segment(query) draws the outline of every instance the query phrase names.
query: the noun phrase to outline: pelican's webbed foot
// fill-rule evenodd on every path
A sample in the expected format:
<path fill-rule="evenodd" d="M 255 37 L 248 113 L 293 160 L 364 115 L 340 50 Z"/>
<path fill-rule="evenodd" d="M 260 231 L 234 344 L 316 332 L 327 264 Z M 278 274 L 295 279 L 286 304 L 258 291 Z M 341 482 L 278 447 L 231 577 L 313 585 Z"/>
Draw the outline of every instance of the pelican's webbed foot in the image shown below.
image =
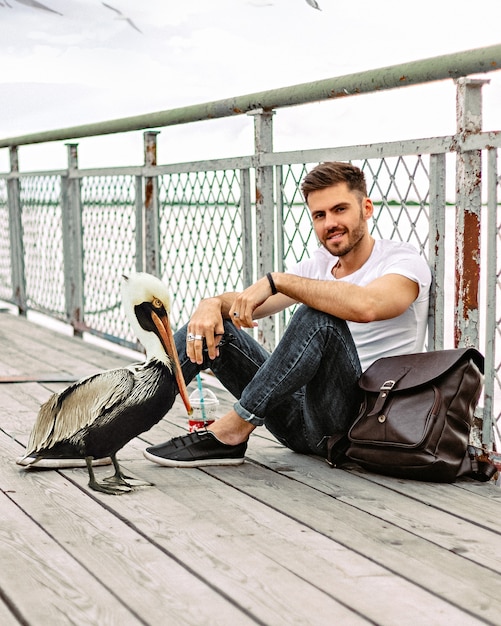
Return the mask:
<path fill-rule="evenodd" d="M 152 486 L 152 483 L 141 481 L 125 475 L 121 470 L 115 455 L 110 455 L 115 469 L 114 475 L 104 478 L 102 482 L 98 482 L 95 478 L 94 472 L 92 466 L 92 458 L 87 456 L 86 460 L 89 476 L 89 487 L 94 490 L 113 495 L 120 495 L 133 491 L 136 487 L 143 486 Z"/>

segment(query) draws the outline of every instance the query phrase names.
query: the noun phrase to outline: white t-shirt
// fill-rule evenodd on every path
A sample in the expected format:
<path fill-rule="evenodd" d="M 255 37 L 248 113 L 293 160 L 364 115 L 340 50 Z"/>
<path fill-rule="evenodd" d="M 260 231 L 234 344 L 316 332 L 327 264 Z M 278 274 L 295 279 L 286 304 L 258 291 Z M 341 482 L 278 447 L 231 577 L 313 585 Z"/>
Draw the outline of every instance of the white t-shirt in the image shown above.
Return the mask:
<path fill-rule="evenodd" d="M 426 261 L 411 244 L 388 240 L 376 240 L 371 256 L 358 271 L 337 280 L 363 286 L 384 275 L 391 274 L 403 275 L 417 283 L 419 287 L 418 297 L 403 314 L 394 318 L 367 323 L 347 322 L 355 342 L 363 371 L 374 361 L 380 357 L 419 352 L 423 350 L 428 318 L 429 298 L 429 290 L 431 282 L 431 272 Z M 320 280 L 336 280 L 332 274 L 332 270 L 338 259 L 321 246 L 307 259 L 301 261 L 290 268 L 288 272 L 302 277 Z"/>

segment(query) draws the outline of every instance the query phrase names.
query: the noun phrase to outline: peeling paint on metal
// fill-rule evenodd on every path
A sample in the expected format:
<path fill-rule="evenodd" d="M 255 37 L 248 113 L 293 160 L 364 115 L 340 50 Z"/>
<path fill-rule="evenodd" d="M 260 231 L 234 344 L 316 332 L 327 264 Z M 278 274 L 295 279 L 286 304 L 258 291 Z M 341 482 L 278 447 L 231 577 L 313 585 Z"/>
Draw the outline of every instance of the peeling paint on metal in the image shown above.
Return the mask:
<path fill-rule="evenodd" d="M 348 91 L 345 89 L 341 90 L 343 91 L 335 91 L 331 90 L 331 91 L 328 95 L 329 98 L 342 98 L 348 96 L 346 95 L 350 95 Z"/>

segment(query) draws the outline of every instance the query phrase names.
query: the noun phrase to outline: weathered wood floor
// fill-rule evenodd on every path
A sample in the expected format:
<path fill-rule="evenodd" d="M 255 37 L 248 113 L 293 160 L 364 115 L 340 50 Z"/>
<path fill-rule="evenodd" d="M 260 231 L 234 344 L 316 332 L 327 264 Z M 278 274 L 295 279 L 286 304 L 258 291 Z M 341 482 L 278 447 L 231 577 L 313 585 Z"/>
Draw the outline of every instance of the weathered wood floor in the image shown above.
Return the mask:
<path fill-rule="evenodd" d="M 0 538 L 0 623 L 4 625 L 185 625 L 301 625 L 352 624 L 411 625 L 501 623 L 501 491 L 496 485 L 464 481 L 451 485 L 427 484 L 381 477 L 356 470 L 332 470 L 323 461 L 288 452 L 263 430 L 251 437 L 246 463 L 237 468 L 177 469 L 161 468 L 146 461 L 141 452 L 147 443 L 158 443 L 185 430 L 186 418 L 180 402 L 158 426 L 122 450 L 118 457 L 126 471 L 156 484 L 119 497 L 99 494 L 88 489 L 86 469 L 26 471 L 15 464 L 15 458 L 22 453 L 41 401 L 67 383 L 36 382 L 56 376 L 81 376 L 123 364 L 128 360 L 79 340 L 61 335 L 6 313 L 0 313 L 0 375 L 28 375 L 34 382 L 0 383 L 1 507 Z M 232 400 L 218 391 L 224 409 Z M 99 475 L 110 473 L 109 466 L 97 469 Z"/>

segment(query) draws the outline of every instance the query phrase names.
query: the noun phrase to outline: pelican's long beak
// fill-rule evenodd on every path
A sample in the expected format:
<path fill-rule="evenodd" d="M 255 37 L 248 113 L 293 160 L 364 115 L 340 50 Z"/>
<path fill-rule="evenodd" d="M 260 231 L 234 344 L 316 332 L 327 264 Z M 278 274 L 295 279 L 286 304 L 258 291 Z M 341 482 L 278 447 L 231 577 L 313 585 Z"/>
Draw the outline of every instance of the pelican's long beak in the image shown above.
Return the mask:
<path fill-rule="evenodd" d="M 173 365 L 175 378 L 178 386 L 181 398 L 186 408 L 188 415 L 192 415 L 193 411 L 189 399 L 187 387 L 183 376 L 179 359 L 168 315 L 160 317 L 153 311 L 151 312 L 152 320 L 160 335 L 165 350 Z"/>

